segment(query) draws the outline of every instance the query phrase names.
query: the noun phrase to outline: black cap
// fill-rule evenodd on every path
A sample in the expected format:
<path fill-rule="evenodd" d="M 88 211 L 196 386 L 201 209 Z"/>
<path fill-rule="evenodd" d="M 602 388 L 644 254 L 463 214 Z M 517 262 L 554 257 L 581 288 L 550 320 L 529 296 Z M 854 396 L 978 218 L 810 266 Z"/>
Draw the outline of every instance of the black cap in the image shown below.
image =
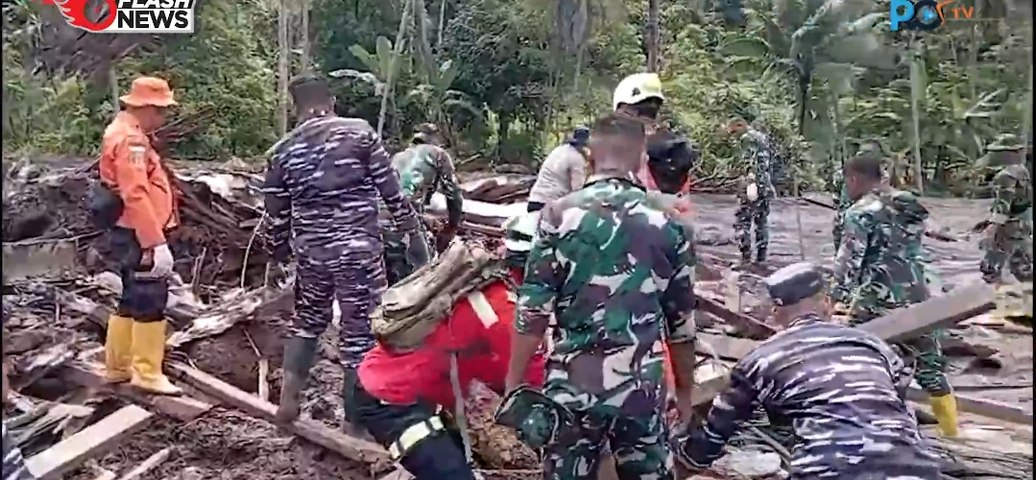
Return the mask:
<path fill-rule="evenodd" d="M 765 283 L 769 294 L 775 305 L 782 306 L 792 305 L 818 294 L 824 287 L 824 282 L 821 270 L 815 264 L 807 262 L 800 262 L 781 268 L 766 278 Z"/>
<path fill-rule="evenodd" d="M 570 144 L 577 147 L 582 147 L 586 146 L 589 140 L 590 134 L 590 129 L 585 126 L 580 126 L 575 128 L 569 141 Z"/>

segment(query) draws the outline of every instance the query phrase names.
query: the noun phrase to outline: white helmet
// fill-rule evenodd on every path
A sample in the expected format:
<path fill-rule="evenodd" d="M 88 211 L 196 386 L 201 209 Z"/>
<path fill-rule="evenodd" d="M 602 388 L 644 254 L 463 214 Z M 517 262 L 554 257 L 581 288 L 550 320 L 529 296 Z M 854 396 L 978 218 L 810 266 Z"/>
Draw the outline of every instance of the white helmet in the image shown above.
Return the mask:
<path fill-rule="evenodd" d="M 661 82 L 657 74 L 653 73 L 638 73 L 626 77 L 619 84 L 614 91 L 613 96 L 613 110 L 617 110 L 620 104 L 627 104 L 632 105 L 648 99 L 655 98 L 664 101 L 666 97 L 663 96 Z"/>
<path fill-rule="evenodd" d="M 530 252 L 535 239 L 539 218 L 539 211 L 513 217 L 507 220 L 503 225 L 505 238 L 504 239 L 505 246 L 509 255 L 514 254 L 520 254 L 524 255 Z"/>

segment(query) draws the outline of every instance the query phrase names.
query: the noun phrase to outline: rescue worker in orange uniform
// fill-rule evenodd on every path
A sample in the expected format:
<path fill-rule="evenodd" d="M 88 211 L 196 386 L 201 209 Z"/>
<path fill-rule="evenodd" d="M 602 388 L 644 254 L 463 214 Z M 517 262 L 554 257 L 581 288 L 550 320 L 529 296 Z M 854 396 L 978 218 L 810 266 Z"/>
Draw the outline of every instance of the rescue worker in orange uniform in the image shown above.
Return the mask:
<path fill-rule="evenodd" d="M 134 386 L 153 393 L 175 395 L 181 391 L 163 375 L 162 368 L 166 336 L 166 323 L 164 312 L 168 295 L 167 277 L 173 273 L 174 259 L 167 241 L 166 232 L 177 225 L 176 204 L 172 183 L 148 135 L 163 125 L 169 108 L 177 104 L 167 81 L 152 77 L 140 77 L 133 81 L 129 94 L 119 97 L 123 108 L 104 132 L 99 167 L 102 185 L 117 195 L 107 209 L 117 221 L 109 230 L 112 258 L 118 265 L 123 287 L 117 310 L 108 320 L 105 347 L 107 381 L 114 383 L 129 381 Z"/>

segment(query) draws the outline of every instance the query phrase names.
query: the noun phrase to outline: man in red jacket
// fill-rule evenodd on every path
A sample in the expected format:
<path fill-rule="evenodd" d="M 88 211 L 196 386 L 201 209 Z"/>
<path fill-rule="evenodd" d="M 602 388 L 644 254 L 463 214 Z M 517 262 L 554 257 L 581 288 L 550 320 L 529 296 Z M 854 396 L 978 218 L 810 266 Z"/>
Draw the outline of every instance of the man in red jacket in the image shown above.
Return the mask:
<path fill-rule="evenodd" d="M 422 346 L 414 351 L 400 353 L 381 343 L 366 354 L 358 370 L 360 385 L 346 402 L 355 410 L 358 421 L 375 439 L 389 450 L 391 456 L 419 480 L 473 480 L 475 476 L 466 456 L 459 432 L 448 427 L 440 416 L 442 409 L 454 409 L 457 393 L 466 397 L 471 381 L 480 381 L 498 393 L 503 394 L 509 359 L 515 307 L 515 296 L 511 285 L 521 280 L 525 257 L 530 249 L 537 214 L 533 213 L 509 223 L 507 230 L 507 262 L 510 268 L 510 278 L 498 280 L 458 301 L 449 317 L 443 320 L 426 338 Z M 544 358 L 541 352 L 534 357 L 526 379 L 529 384 L 539 386 L 543 384 Z"/>

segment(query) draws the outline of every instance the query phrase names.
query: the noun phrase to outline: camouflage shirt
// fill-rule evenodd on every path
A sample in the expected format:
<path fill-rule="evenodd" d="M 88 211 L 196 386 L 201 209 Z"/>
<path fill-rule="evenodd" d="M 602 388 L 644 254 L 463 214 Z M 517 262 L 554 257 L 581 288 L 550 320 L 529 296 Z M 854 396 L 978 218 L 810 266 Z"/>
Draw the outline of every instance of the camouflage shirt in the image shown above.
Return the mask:
<path fill-rule="evenodd" d="M 547 205 L 541 214 L 536 241 L 530 253 L 517 308 L 516 329 L 517 333 L 543 337 L 553 316 L 556 322 L 552 334 L 553 350 L 548 361 L 545 394 L 576 411 L 592 409 L 606 416 L 651 414 L 664 400 L 662 341 L 685 342 L 694 339 L 694 323 L 691 315 L 695 302 L 693 291 L 695 256 L 692 229 L 650 204 L 644 188 L 626 179 L 592 176 L 585 187 Z"/>
<path fill-rule="evenodd" d="M 993 180 L 994 201 L 992 207 L 992 214 L 990 219 L 992 223 L 1001 224 L 1011 221 L 1022 220 L 1026 212 L 1029 212 L 1031 222 L 1032 190 L 1032 181 L 1028 169 L 1023 165 L 1018 164 L 1005 167 L 996 174 Z"/>
<path fill-rule="evenodd" d="M 773 170 L 774 150 L 768 136 L 750 127 L 740 138 L 742 163 L 751 167 L 751 172 L 754 176 L 759 198 L 768 198 L 774 195 L 773 177 Z"/>
<path fill-rule="evenodd" d="M 922 261 L 924 256 L 922 241 L 928 212 L 914 194 L 882 186 L 863 196 L 845 212 L 843 238 L 836 256 L 833 278 L 832 298 L 849 306 L 853 318 L 872 318 L 882 315 L 888 310 L 923 301 L 929 298 L 930 294 Z"/>
<path fill-rule="evenodd" d="M 454 164 L 448 152 L 441 147 L 425 144 L 411 146 L 411 147 L 393 156 L 390 162 L 399 174 L 404 195 L 410 200 L 418 214 L 423 213 L 425 206 L 435 192 L 439 191 L 445 196 L 451 225 L 459 224 L 462 211 L 462 195 L 455 175 Z"/>
<path fill-rule="evenodd" d="M 760 405 L 771 414 L 790 419 L 799 442 L 791 460 L 792 478 L 843 478 L 868 471 L 892 474 L 901 469 L 938 472 L 937 459 L 922 443 L 916 422 L 901 395 L 901 390 L 912 377 L 897 354 L 883 341 L 865 331 L 823 321 L 817 314 L 806 314 L 794 321 L 789 328 L 762 343 L 735 365 L 730 376 L 730 386 L 716 398 L 704 424 L 693 432 L 685 456 L 695 467 L 705 468 L 722 455 L 722 448 L 737 429 L 737 422 L 749 420 L 756 406 Z"/>
<path fill-rule="evenodd" d="M 377 209 L 379 195 L 388 207 L 394 220 L 406 231 L 417 229 L 417 218 L 401 191 L 399 180 L 389 164 L 389 159 L 376 132 L 366 121 L 329 115 L 310 119 L 301 124 L 274 146 L 264 188 L 267 213 L 270 220 L 270 234 L 273 248 L 286 243 L 293 236 L 297 253 L 303 255 L 311 248 L 336 248 L 348 255 L 379 256 L 382 249 Z"/>

